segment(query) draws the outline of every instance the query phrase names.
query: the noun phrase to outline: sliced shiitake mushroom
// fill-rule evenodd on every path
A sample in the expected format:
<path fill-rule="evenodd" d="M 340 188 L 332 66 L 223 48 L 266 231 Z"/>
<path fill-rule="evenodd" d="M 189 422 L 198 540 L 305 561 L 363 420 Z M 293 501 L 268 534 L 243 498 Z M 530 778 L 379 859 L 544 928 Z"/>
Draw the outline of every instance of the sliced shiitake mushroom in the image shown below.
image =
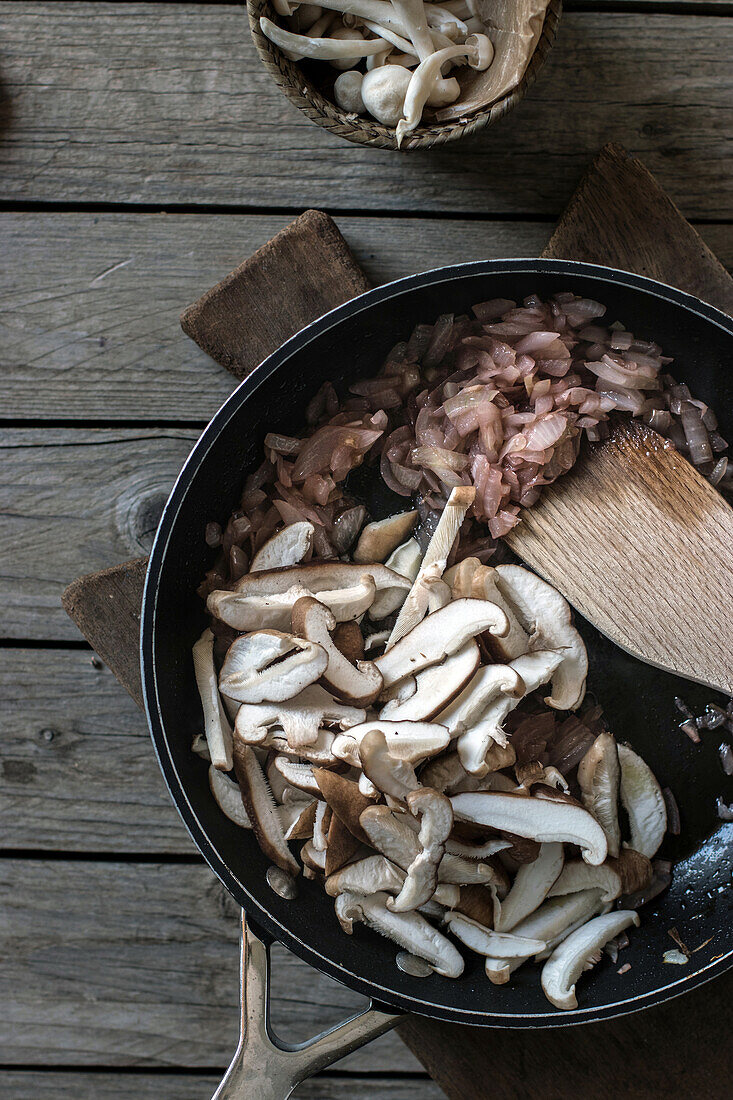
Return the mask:
<path fill-rule="evenodd" d="M 214 616 L 238 631 L 251 631 L 268 628 L 286 631 L 290 629 L 293 604 L 300 598 L 314 594 L 302 584 L 296 583 L 284 591 L 267 594 L 222 590 L 212 591 L 207 600 L 207 609 Z M 376 590 L 374 579 L 366 573 L 351 585 L 331 590 L 325 589 L 318 592 L 318 600 L 331 610 L 337 622 L 354 620 L 361 616 L 372 604 Z M 249 574 L 242 579 L 249 577 L 272 577 L 272 572 L 257 574 Z M 302 566 L 296 569 L 315 568 Z"/>
<path fill-rule="evenodd" d="M 220 674 L 219 682 L 222 693 L 239 702 L 253 704 L 264 702 L 275 703 L 293 698 L 325 673 L 329 662 L 329 655 L 323 647 L 313 641 L 275 630 L 263 630 L 238 637 L 229 647 Z"/>
<path fill-rule="evenodd" d="M 297 875 L 301 869 L 287 846 L 284 834 L 268 784 L 253 749 L 236 738 L 233 745 L 233 763 L 243 802 L 259 845 L 264 854 L 286 872 Z"/>
<path fill-rule="evenodd" d="M 563 845 L 559 843 L 543 843 L 536 860 L 521 866 L 518 870 L 511 888 L 505 899 L 497 904 L 494 926 L 498 932 L 507 932 L 513 929 L 526 917 L 537 909 L 546 897 L 562 871 L 564 859 Z"/>
<path fill-rule="evenodd" d="M 628 746 L 623 744 L 618 746 L 618 754 L 621 772 L 620 783 L 620 797 L 628 816 L 631 833 L 629 847 L 649 858 L 655 855 L 662 842 L 667 826 L 667 814 L 665 801 L 659 784 L 646 762 Z"/>
<path fill-rule="evenodd" d="M 471 640 L 455 653 L 447 657 L 441 664 L 431 666 L 418 673 L 414 678 L 415 689 L 403 700 L 396 698 L 387 702 L 381 712 L 381 717 L 396 720 L 422 721 L 429 720 L 445 708 L 452 699 L 461 692 L 474 675 L 480 662 L 480 654 L 476 642 Z"/>
<path fill-rule="evenodd" d="M 334 617 L 330 610 L 313 597 L 304 597 L 295 602 L 292 612 L 292 631 L 323 651 L 326 656 L 326 663 L 320 674 L 323 685 L 335 696 L 356 706 L 366 706 L 379 695 L 383 683 L 381 674 L 372 662 L 360 661 L 357 668 L 338 649 L 331 636 L 337 625 Z"/>
<path fill-rule="evenodd" d="M 549 706 L 562 710 L 576 709 L 583 700 L 588 666 L 587 652 L 582 639 L 573 625 L 571 609 L 562 595 L 544 580 L 521 566 L 502 565 L 496 567 L 497 584 L 506 601 L 510 604 L 531 635 L 531 645 L 536 649 L 550 649 L 561 652 L 563 659 L 552 676 L 552 693 L 544 700 Z"/>
<path fill-rule="evenodd" d="M 543 950 L 546 945 L 544 941 L 508 933 L 497 932 L 480 924 L 464 914 L 455 910 L 447 913 L 444 919 L 451 932 L 463 943 L 479 955 L 498 958 L 525 958 Z"/>
<path fill-rule="evenodd" d="M 249 572 L 258 572 L 297 565 L 307 557 L 312 549 L 314 530 L 313 525 L 307 521 L 299 521 L 291 524 L 283 528 L 270 537 L 255 554 Z"/>
<path fill-rule="evenodd" d="M 366 717 L 365 711 L 336 700 L 318 684 L 311 684 L 295 698 L 278 703 L 246 704 L 239 708 L 235 723 L 237 735 L 249 743 L 264 742 L 264 735 L 253 735 L 255 731 L 280 726 L 291 748 L 296 749 L 317 743 L 321 726 L 335 726 L 342 730 L 361 725 Z"/>
<path fill-rule="evenodd" d="M 589 812 L 577 803 L 564 798 L 534 797 L 510 793 L 479 792 L 454 795 L 451 800 L 457 820 L 472 821 L 494 829 L 533 839 L 542 843 L 574 843 L 582 849 L 584 861 L 595 865 L 603 862 L 607 854 L 607 842 L 602 828 Z"/>
<path fill-rule="evenodd" d="M 461 648 L 477 634 L 487 630 L 500 634 L 507 629 L 507 621 L 503 612 L 494 605 L 479 600 L 461 599 L 450 603 L 424 619 L 374 662 L 383 676 L 385 688 L 406 677 L 438 663 Z"/>
<path fill-rule="evenodd" d="M 620 780 L 620 767 L 618 751 L 615 739 L 609 732 L 602 732 L 580 762 L 577 774 L 584 805 L 593 814 L 603 827 L 607 838 L 609 856 L 618 857 L 621 839 L 618 812 L 618 804 Z"/>
<path fill-rule="evenodd" d="M 408 538 L 416 523 L 418 512 L 413 510 L 391 516 L 385 519 L 367 524 L 363 529 L 352 555 L 354 562 L 359 563 L 385 562 L 396 548 Z"/>
<path fill-rule="evenodd" d="M 504 599 L 498 587 L 496 569 L 482 564 L 475 556 L 464 559 L 444 575 L 444 579 L 451 584 L 453 599 L 465 597 L 484 599 L 500 606 L 507 616 L 509 627 L 508 633 L 500 638 L 494 635 L 488 636 L 488 644 L 494 658 L 499 661 L 508 662 L 527 652 L 530 647 L 530 639 L 511 607 Z"/>
<path fill-rule="evenodd" d="M 543 991 L 552 1004 L 561 1009 L 568 1010 L 577 1008 L 577 999 L 575 993 L 575 984 L 584 970 L 590 969 L 599 958 L 604 945 L 630 926 L 639 924 L 638 914 L 631 910 L 619 910 L 593 919 L 566 938 L 561 945 L 557 947 L 543 967 L 541 978 Z"/>
<path fill-rule="evenodd" d="M 375 931 L 392 940 L 413 954 L 428 961 L 435 971 L 443 976 L 456 978 L 460 976 L 464 967 L 463 959 L 453 944 L 417 912 L 393 912 L 386 906 L 390 896 L 382 891 L 367 896 L 345 893 L 339 895 L 337 913 L 344 929 L 355 921 L 362 921 Z"/>
<path fill-rule="evenodd" d="M 390 753 L 400 759 L 416 764 L 441 751 L 448 745 L 449 737 L 444 727 L 434 723 L 400 722 L 373 720 L 350 728 L 335 739 L 332 749 L 335 756 L 357 767 L 361 766 L 359 747 L 361 740 L 374 730 L 384 733 Z"/>
<path fill-rule="evenodd" d="M 215 768 L 225 771 L 230 771 L 232 767 L 232 730 L 220 698 L 213 654 L 214 636 L 211 630 L 206 629 L 193 647 L 192 653 L 195 678 L 203 709 L 205 738 L 211 761 Z"/>

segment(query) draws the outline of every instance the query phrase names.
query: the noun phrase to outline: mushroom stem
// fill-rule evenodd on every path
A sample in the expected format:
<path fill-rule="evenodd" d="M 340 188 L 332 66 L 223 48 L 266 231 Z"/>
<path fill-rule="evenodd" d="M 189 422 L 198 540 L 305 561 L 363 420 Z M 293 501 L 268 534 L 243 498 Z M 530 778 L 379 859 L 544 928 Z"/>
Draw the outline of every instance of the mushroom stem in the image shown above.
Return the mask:
<path fill-rule="evenodd" d="M 414 131 L 419 123 L 425 106 L 435 83 L 442 76 L 442 65 L 453 58 L 465 57 L 471 67 L 480 70 L 488 68 L 493 58 L 493 47 L 489 39 L 483 35 L 472 35 L 461 45 L 453 45 L 439 50 L 422 60 L 414 72 L 406 94 L 403 119 L 398 122 L 396 133 L 398 148 L 406 135 Z M 484 45 L 484 38 L 490 49 Z"/>
<path fill-rule="evenodd" d="M 415 51 L 408 50 L 404 52 L 415 52 L 421 61 L 431 55 L 434 51 L 433 41 L 428 28 L 428 18 L 423 0 L 392 0 L 392 5 L 409 29 L 409 36 Z"/>
<path fill-rule="evenodd" d="M 204 715 L 204 730 L 212 764 L 220 770 L 229 771 L 232 767 L 232 731 L 223 706 L 219 693 L 213 655 L 214 636 L 211 630 L 206 629 L 193 647 L 192 654 L 195 677 Z"/>
<path fill-rule="evenodd" d="M 328 61 L 349 58 L 358 58 L 382 52 L 389 46 L 382 38 L 366 40 L 360 39 L 315 38 L 296 34 L 278 26 L 263 15 L 260 19 L 260 28 L 267 38 L 280 48 L 293 54 L 297 59 L 304 58 Z"/>

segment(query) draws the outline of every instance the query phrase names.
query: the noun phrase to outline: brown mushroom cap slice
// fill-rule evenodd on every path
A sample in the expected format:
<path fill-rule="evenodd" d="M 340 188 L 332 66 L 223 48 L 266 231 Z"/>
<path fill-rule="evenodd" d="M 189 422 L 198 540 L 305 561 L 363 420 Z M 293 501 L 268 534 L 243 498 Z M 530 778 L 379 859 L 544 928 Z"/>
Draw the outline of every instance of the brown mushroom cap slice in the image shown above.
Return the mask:
<path fill-rule="evenodd" d="M 609 856 L 618 857 L 621 839 L 618 815 L 618 804 L 620 781 L 620 767 L 618 751 L 615 739 L 609 732 L 602 732 L 580 762 L 577 774 L 584 805 L 593 814 L 603 827 L 607 837 Z"/>
<path fill-rule="evenodd" d="M 615 900 L 622 894 L 622 884 L 620 874 L 607 862 L 599 866 L 591 866 L 581 860 L 568 861 L 561 873 L 549 890 L 548 897 L 560 896 L 590 889 L 597 889 L 602 891 L 602 902 L 607 903 Z"/>
<path fill-rule="evenodd" d="M 378 892 L 371 895 L 342 894 L 337 901 L 341 901 L 341 915 L 352 921 L 359 920 L 415 955 L 426 960 L 437 973 L 447 977 L 456 978 L 463 972 L 464 964 L 463 958 L 453 944 L 417 912 L 391 912 L 387 906 L 389 895 L 383 892 Z"/>
<path fill-rule="evenodd" d="M 264 854 L 283 870 L 295 875 L 299 873 L 300 868 L 287 846 L 282 828 L 268 784 L 253 749 L 236 738 L 233 745 L 233 763 L 243 802 L 259 845 Z"/>
<path fill-rule="evenodd" d="M 444 854 L 446 841 L 453 825 L 453 814 L 451 804 L 445 796 L 428 788 L 420 788 L 411 792 L 407 798 L 408 811 L 421 819 L 418 840 L 421 850 L 408 867 L 404 884 L 400 892 L 387 906 L 396 912 L 403 912 L 416 909 L 434 896 L 438 882 L 438 869 Z"/>
<path fill-rule="evenodd" d="M 484 599 L 501 607 L 507 616 L 509 627 L 507 634 L 501 637 L 491 636 L 489 640 L 491 651 L 497 660 L 508 662 L 527 652 L 530 647 L 530 639 L 511 607 L 503 597 L 497 585 L 495 569 L 482 564 L 476 557 L 464 558 L 460 563 L 445 574 L 444 578 L 451 586 L 453 599 L 468 597 Z"/>
<path fill-rule="evenodd" d="M 262 595 L 221 590 L 212 591 L 207 600 L 207 608 L 211 614 L 237 630 L 252 631 L 262 628 L 270 628 L 286 631 L 290 629 L 293 606 L 298 599 L 314 594 L 308 589 L 299 584 L 295 584 L 285 591 Z M 374 579 L 366 573 L 352 585 L 332 590 L 323 590 L 318 593 L 318 599 L 331 610 L 337 622 L 348 621 L 358 618 L 372 605 L 376 589 Z M 270 572 L 253 576 L 273 576 Z"/>
<path fill-rule="evenodd" d="M 354 562 L 359 563 L 385 562 L 392 553 L 411 533 L 417 520 L 417 510 L 395 514 L 383 520 L 370 523 L 364 527 L 352 555 Z"/>
<path fill-rule="evenodd" d="M 564 860 L 563 846 L 559 843 L 546 843 L 541 845 L 538 857 L 532 862 L 520 866 L 508 895 L 501 901 L 497 901 L 496 914 L 494 924 L 495 930 L 506 932 L 512 930 L 527 916 L 538 908 L 543 902 L 562 871 Z"/>
<path fill-rule="evenodd" d="M 552 694 L 544 699 L 550 707 L 562 710 L 576 709 L 584 699 L 588 662 L 586 648 L 579 634 L 573 625 L 570 606 L 559 592 L 535 574 L 520 566 L 504 565 L 496 567 L 497 583 L 500 591 L 515 610 L 530 634 L 533 648 L 554 649 L 562 652 L 564 659 L 552 675 Z"/>
<path fill-rule="evenodd" d="M 542 988 L 549 1001 L 558 1008 L 568 1010 L 577 1008 L 577 999 L 575 995 L 575 984 L 585 969 L 589 969 L 600 956 L 601 951 L 605 944 L 633 924 L 638 926 L 640 922 L 637 912 L 630 910 L 620 910 L 594 918 L 570 935 L 557 947 L 543 967 L 541 978 Z"/>
<path fill-rule="evenodd" d="M 375 729 L 381 731 L 386 739 L 389 752 L 399 759 L 416 764 L 443 750 L 449 742 L 448 734 L 444 727 L 435 723 L 399 722 L 374 720 L 352 727 L 335 739 L 332 749 L 335 756 L 357 767 L 361 766 L 359 747 L 362 739 Z"/>
<path fill-rule="evenodd" d="M 452 602 L 428 616 L 374 662 L 382 674 L 386 688 L 406 677 L 438 663 L 461 648 L 476 635 L 486 630 L 500 634 L 507 629 L 507 621 L 503 612 L 494 605 L 479 600 L 463 599 Z"/>
<path fill-rule="evenodd" d="M 205 737 L 211 761 L 215 768 L 225 771 L 230 771 L 232 767 L 232 731 L 220 697 L 213 654 L 214 636 L 210 629 L 206 629 L 193 647 L 192 656 L 196 682 L 203 709 Z"/>
<path fill-rule="evenodd" d="M 304 597 L 295 602 L 292 613 L 292 630 L 320 648 L 326 653 L 327 663 L 320 675 L 323 685 L 335 696 L 356 706 L 366 706 L 379 695 L 383 683 L 381 674 L 371 662 L 360 661 L 358 668 L 349 662 L 336 646 L 331 636 L 337 625 L 335 618 L 330 610 L 313 597 Z"/>
<path fill-rule="evenodd" d="M 314 777 L 319 789 L 319 793 L 330 805 L 335 815 L 339 817 L 349 830 L 358 840 L 367 845 L 371 843 L 368 835 L 360 825 L 360 813 L 373 804 L 373 800 L 363 795 L 354 781 L 330 771 L 318 768 L 314 770 Z"/>
<path fill-rule="evenodd" d="M 332 636 L 335 646 L 348 661 L 353 664 L 364 657 L 365 645 L 364 638 L 360 626 L 354 619 L 347 622 L 337 623 Z"/>
<path fill-rule="evenodd" d="M 662 842 L 667 826 L 667 816 L 666 805 L 658 782 L 646 762 L 627 745 L 618 745 L 618 755 L 621 772 L 620 783 L 620 798 L 628 816 L 631 834 L 629 847 L 649 858 L 655 854 Z"/>
<path fill-rule="evenodd" d="M 238 637 L 229 647 L 220 674 L 220 689 L 227 696 L 243 703 L 278 702 L 293 698 L 325 673 L 330 657 L 325 649 L 313 641 L 272 630 L 263 630 Z"/>
<path fill-rule="evenodd" d="M 381 717 L 396 720 L 422 721 L 431 719 L 450 703 L 452 699 L 462 691 L 473 676 L 480 662 L 480 653 L 477 643 L 472 639 L 456 652 L 445 659 L 441 664 L 428 667 L 415 676 L 415 691 L 402 701 L 394 699 L 386 703 L 381 712 Z"/>
<path fill-rule="evenodd" d="M 362 847 L 361 843 L 350 831 L 339 816 L 332 812 L 328 831 L 325 870 L 326 877 L 333 874 L 341 868 L 352 861 Z"/>
<path fill-rule="evenodd" d="M 464 944 L 479 955 L 498 958 L 526 958 L 537 953 L 545 948 L 545 941 L 516 935 L 511 933 L 501 933 L 485 927 L 464 914 L 454 910 L 446 914 L 444 919 L 451 932 Z"/>
<path fill-rule="evenodd" d="M 318 684 L 311 684 L 295 698 L 278 703 L 244 704 L 239 708 L 235 722 L 235 728 L 238 736 L 248 743 L 261 743 L 266 739 L 264 735 L 253 735 L 253 731 L 280 725 L 292 751 L 318 743 L 320 727 L 332 725 L 344 730 L 363 723 L 366 715 L 363 709 L 350 706 L 336 700 Z"/>
<path fill-rule="evenodd" d="M 584 861 L 595 865 L 602 863 L 607 856 L 607 842 L 602 828 L 589 812 L 578 804 L 564 799 L 541 798 L 509 793 L 479 792 L 454 795 L 451 799 L 456 820 L 475 822 L 494 829 L 533 839 L 541 843 L 574 843 L 582 849 Z"/>
<path fill-rule="evenodd" d="M 286 526 L 271 536 L 255 554 L 249 572 L 258 572 L 297 565 L 305 559 L 312 549 L 314 530 L 313 525 L 307 521 L 299 521 Z"/>

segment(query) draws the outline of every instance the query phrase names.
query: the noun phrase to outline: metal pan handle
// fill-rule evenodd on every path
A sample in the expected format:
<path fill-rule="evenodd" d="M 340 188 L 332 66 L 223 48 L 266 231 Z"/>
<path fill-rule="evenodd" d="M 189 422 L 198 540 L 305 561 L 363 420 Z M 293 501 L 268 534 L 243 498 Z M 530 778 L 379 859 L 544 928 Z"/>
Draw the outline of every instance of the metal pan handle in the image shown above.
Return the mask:
<path fill-rule="evenodd" d="M 269 1017 L 270 960 L 268 946 L 247 922 L 243 912 L 241 946 L 241 1032 L 237 1050 L 226 1074 L 211 1100 L 287 1100 L 299 1083 L 393 1027 L 400 1021 L 402 1015 L 382 1011 L 371 1004 L 368 1009 L 304 1043 L 291 1045 L 281 1041 L 271 1032 Z"/>

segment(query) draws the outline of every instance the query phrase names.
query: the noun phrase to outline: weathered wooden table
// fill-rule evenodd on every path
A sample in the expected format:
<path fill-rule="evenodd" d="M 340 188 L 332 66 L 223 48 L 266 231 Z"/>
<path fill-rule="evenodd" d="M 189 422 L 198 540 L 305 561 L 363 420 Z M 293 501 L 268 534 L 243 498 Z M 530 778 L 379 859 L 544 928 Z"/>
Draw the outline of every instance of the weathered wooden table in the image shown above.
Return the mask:
<path fill-rule="evenodd" d="M 237 916 L 232 904 L 194 850 L 169 801 L 138 710 L 83 642 L 59 605 L 60 590 L 75 576 L 146 552 L 170 484 L 199 431 L 231 389 L 234 381 L 180 334 L 178 312 L 307 205 L 331 211 L 374 283 L 459 259 L 537 254 L 587 161 L 606 140 L 619 140 L 644 160 L 724 262 L 733 265 L 731 144 L 733 7 L 727 0 L 595 0 L 567 5 L 555 49 L 537 84 L 516 112 L 471 144 L 410 157 L 359 149 L 330 138 L 299 115 L 271 84 L 253 54 L 242 9 L 235 5 L 0 1 L 0 217 L 2 465 L 0 469 L 0 683 L 0 845 L 0 1095 L 12 1100 L 207 1098 L 234 1048 L 237 1025 Z M 395 1035 L 387 1035 L 298 1091 L 302 1097 L 426 1100 L 442 1095 Z M 279 950 L 275 969 L 273 1019 L 290 1038 L 306 1038 L 361 1000 Z"/>

